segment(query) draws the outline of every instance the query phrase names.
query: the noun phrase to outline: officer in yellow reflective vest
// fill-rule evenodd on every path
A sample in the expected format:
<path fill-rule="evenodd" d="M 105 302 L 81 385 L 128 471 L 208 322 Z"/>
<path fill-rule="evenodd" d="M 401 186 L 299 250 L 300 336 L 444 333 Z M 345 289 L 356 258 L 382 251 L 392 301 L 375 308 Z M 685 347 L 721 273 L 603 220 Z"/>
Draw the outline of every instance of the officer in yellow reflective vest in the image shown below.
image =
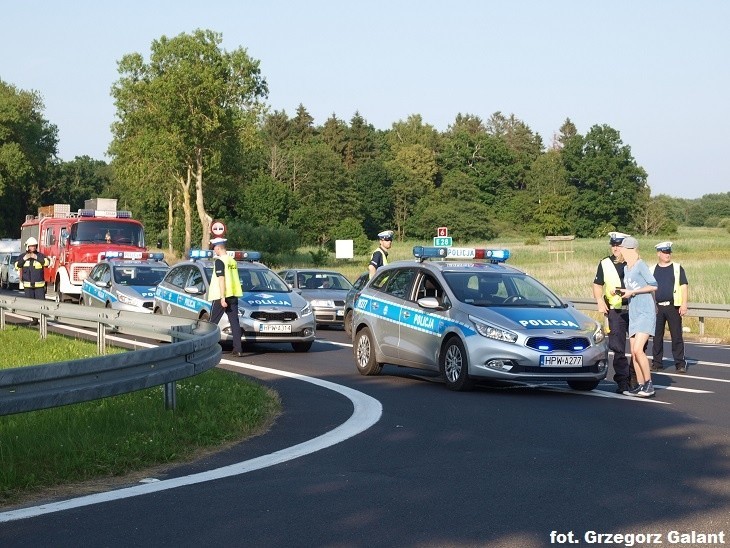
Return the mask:
<path fill-rule="evenodd" d="M 236 356 L 242 356 L 241 329 L 238 314 L 238 299 L 243 294 L 236 260 L 227 254 L 226 247 L 227 239 L 218 237 L 210 241 L 214 251 L 215 257 L 213 272 L 209 288 L 208 299 L 212 303 L 210 322 L 217 325 L 225 312 L 230 322 L 232 342 L 232 354 Z"/>
<path fill-rule="evenodd" d="M 688 295 L 688 281 L 683 267 L 677 262 L 672 262 L 672 241 L 665 241 L 656 245 L 657 255 L 657 263 L 650 269 L 657 282 L 656 302 L 657 306 L 656 326 L 653 341 L 653 348 L 652 371 L 661 371 L 663 367 L 663 343 L 665 324 L 668 324 L 671 338 L 671 347 L 677 373 L 686 373 L 686 364 L 682 328 L 682 317 L 687 313 Z"/>
<path fill-rule="evenodd" d="M 388 250 L 391 249 L 394 232 L 390 230 L 379 232 L 378 236 L 379 242 L 379 248 L 372 252 L 371 260 L 368 265 L 369 274 L 369 278 L 372 279 L 377 269 L 388 264 Z"/>
<path fill-rule="evenodd" d="M 596 300 L 598 312 L 606 316 L 608 320 L 608 336 L 609 348 L 613 353 L 614 380 L 618 386 L 616 393 L 622 393 L 633 388 L 635 375 L 631 362 L 626 356 L 626 338 L 629 324 L 628 301 L 621 296 L 619 289 L 624 288 L 624 270 L 626 263 L 623 258 L 620 245 L 627 235 L 619 232 L 610 232 L 610 238 L 611 254 L 600 261 L 593 283 L 593 295 Z"/>

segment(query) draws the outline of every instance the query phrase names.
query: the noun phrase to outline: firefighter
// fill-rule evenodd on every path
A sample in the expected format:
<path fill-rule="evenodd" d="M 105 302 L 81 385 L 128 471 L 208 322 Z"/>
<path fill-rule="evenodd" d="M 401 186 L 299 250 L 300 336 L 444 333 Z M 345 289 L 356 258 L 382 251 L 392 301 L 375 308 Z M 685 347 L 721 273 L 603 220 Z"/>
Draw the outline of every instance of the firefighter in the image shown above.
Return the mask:
<path fill-rule="evenodd" d="M 50 261 L 46 256 L 38 251 L 38 242 L 35 237 L 30 237 L 25 241 L 26 253 L 20 256 L 15 266 L 19 273 L 19 280 L 23 284 L 25 297 L 33 299 L 45 299 L 46 289 L 45 274 L 44 269 L 50 267 Z M 32 322 L 37 324 L 37 319 Z"/>

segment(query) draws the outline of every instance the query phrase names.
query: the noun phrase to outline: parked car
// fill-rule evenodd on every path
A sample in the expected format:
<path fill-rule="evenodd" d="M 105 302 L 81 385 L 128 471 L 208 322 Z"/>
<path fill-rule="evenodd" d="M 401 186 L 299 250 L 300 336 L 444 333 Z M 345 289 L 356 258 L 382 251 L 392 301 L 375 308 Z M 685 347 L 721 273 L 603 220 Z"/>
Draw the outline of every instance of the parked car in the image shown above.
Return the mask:
<path fill-rule="evenodd" d="M 239 299 L 239 321 L 242 333 L 242 342 L 290 343 L 295 352 L 307 352 L 315 339 L 315 319 L 308 301 L 285 284 L 278 275 L 259 262 L 260 252 L 228 251 L 237 261 L 243 294 Z M 214 262 L 212 251 L 192 250 L 190 260 L 178 263 L 172 267 L 164 279 L 157 287 L 154 300 L 154 310 L 156 314 L 206 320 L 210 320 L 211 304 L 207 299 L 208 288 L 212 277 Z M 231 331 L 228 319 L 225 313 L 219 323 L 222 341 L 231 341 Z"/>
<path fill-rule="evenodd" d="M 19 288 L 19 275 L 18 271 L 15 267 L 15 264 L 18 260 L 19 254 L 15 253 L 4 253 L 0 259 L 0 288 L 6 289 L 15 288 Z"/>
<path fill-rule="evenodd" d="M 517 269 L 503 264 L 509 256 L 508 250 L 494 250 L 416 246 L 413 251 L 417 261 L 399 261 L 380 268 L 356 299 L 353 317 L 353 348 L 357 371 L 364 375 L 379 375 L 384 363 L 432 370 L 440 373 L 449 390 L 467 390 L 478 379 L 513 381 L 564 381 L 575 390 L 592 390 L 606 377 L 608 366 L 607 341 L 601 324 L 562 300 L 536 279 Z"/>
<path fill-rule="evenodd" d="M 278 273 L 291 288 L 300 290 L 302 295 L 311 305 L 317 325 L 332 326 L 343 326 L 346 295 L 352 289 L 352 285 L 348 279 L 340 273 L 333 271 L 317 269 L 289 269 Z"/>
<path fill-rule="evenodd" d="M 352 321 L 354 305 L 361 289 L 366 285 L 369 280 L 369 272 L 363 272 L 353 284 L 353 286 L 347 294 L 345 301 L 345 313 L 344 328 L 348 336 L 352 336 Z"/>
<path fill-rule="evenodd" d="M 169 269 L 162 253 L 134 253 L 113 252 L 104 254 L 102 259 L 91 271 L 83 283 L 79 303 L 85 306 L 97 307 L 139 312 L 152 313 L 155 289 L 162 280 Z M 141 258 L 131 259 L 133 255 Z"/>

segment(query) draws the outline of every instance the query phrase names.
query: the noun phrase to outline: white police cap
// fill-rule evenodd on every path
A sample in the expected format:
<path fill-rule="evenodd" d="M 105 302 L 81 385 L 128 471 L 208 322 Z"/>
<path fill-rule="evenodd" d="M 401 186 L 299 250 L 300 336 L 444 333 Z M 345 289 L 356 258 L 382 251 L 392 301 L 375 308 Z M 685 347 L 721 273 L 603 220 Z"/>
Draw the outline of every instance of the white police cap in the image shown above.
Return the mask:
<path fill-rule="evenodd" d="M 217 245 L 224 244 L 227 242 L 227 238 L 217 237 L 210 240 L 210 244 L 214 246 Z"/>
<path fill-rule="evenodd" d="M 658 243 L 655 247 L 658 251 L 672 252 L 672 242 L 670 241 L 666 241 Z"/>
<path fill-rule="evenodd" d="M 620 232 L 611 232 L 609 233 L 610 243 L 612 245 L 620 245 L 622 242 L 624 238 L 628 237 L 628 235 Z"/>
<path fill-rule="evenodd" d="M 378 239 L 383 240 L 392 240 L 394 236 L 394 232 L 391 230 L 386 230 L 379 233 L 378 234 Z"/>

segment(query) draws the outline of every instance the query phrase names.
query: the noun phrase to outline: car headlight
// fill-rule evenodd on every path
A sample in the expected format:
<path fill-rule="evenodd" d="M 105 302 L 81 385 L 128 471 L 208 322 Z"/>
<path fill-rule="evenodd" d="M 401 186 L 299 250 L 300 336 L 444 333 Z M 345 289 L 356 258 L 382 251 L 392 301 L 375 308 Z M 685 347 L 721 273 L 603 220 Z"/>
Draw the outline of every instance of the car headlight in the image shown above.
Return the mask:
<path fill-rule="evenodd" d="M 129 296 L 121 292 L 117 292 L 117 297 L 119 301 L 124 304 L 138 307 L 142 305 L 140 300 Z"/>
<path fill-rule="evenodd" d="M 473 323 L 477 332 L 484 337 L 504 342 L 515 343 L 518 337 L 515 333 L 489 324 L 470 315 L 469 318 Z"/>
<path fill-rule="evenodd" d="M 301 309 L 300 313 L 302 317 L 304 317 L 312 314 L 312 310 L 309 303 L 308 303 Z"/>
<path fill-rule="evenodd" d="M 324 307 L 333 308 L 335 307 L 334 301 L 330 299 L 314 299 L 310 301 L 310 305 L 313 307 L 319 307 L 326 308 Z"/>
<path fill-rule="evenodd" d="M 593 338 L 595 343 L 598 344 L 602 342 L 605 338 L 605 334 L 601 325 L 597 322 L 596 325 L 596 330 L 594 331 Z"/>

